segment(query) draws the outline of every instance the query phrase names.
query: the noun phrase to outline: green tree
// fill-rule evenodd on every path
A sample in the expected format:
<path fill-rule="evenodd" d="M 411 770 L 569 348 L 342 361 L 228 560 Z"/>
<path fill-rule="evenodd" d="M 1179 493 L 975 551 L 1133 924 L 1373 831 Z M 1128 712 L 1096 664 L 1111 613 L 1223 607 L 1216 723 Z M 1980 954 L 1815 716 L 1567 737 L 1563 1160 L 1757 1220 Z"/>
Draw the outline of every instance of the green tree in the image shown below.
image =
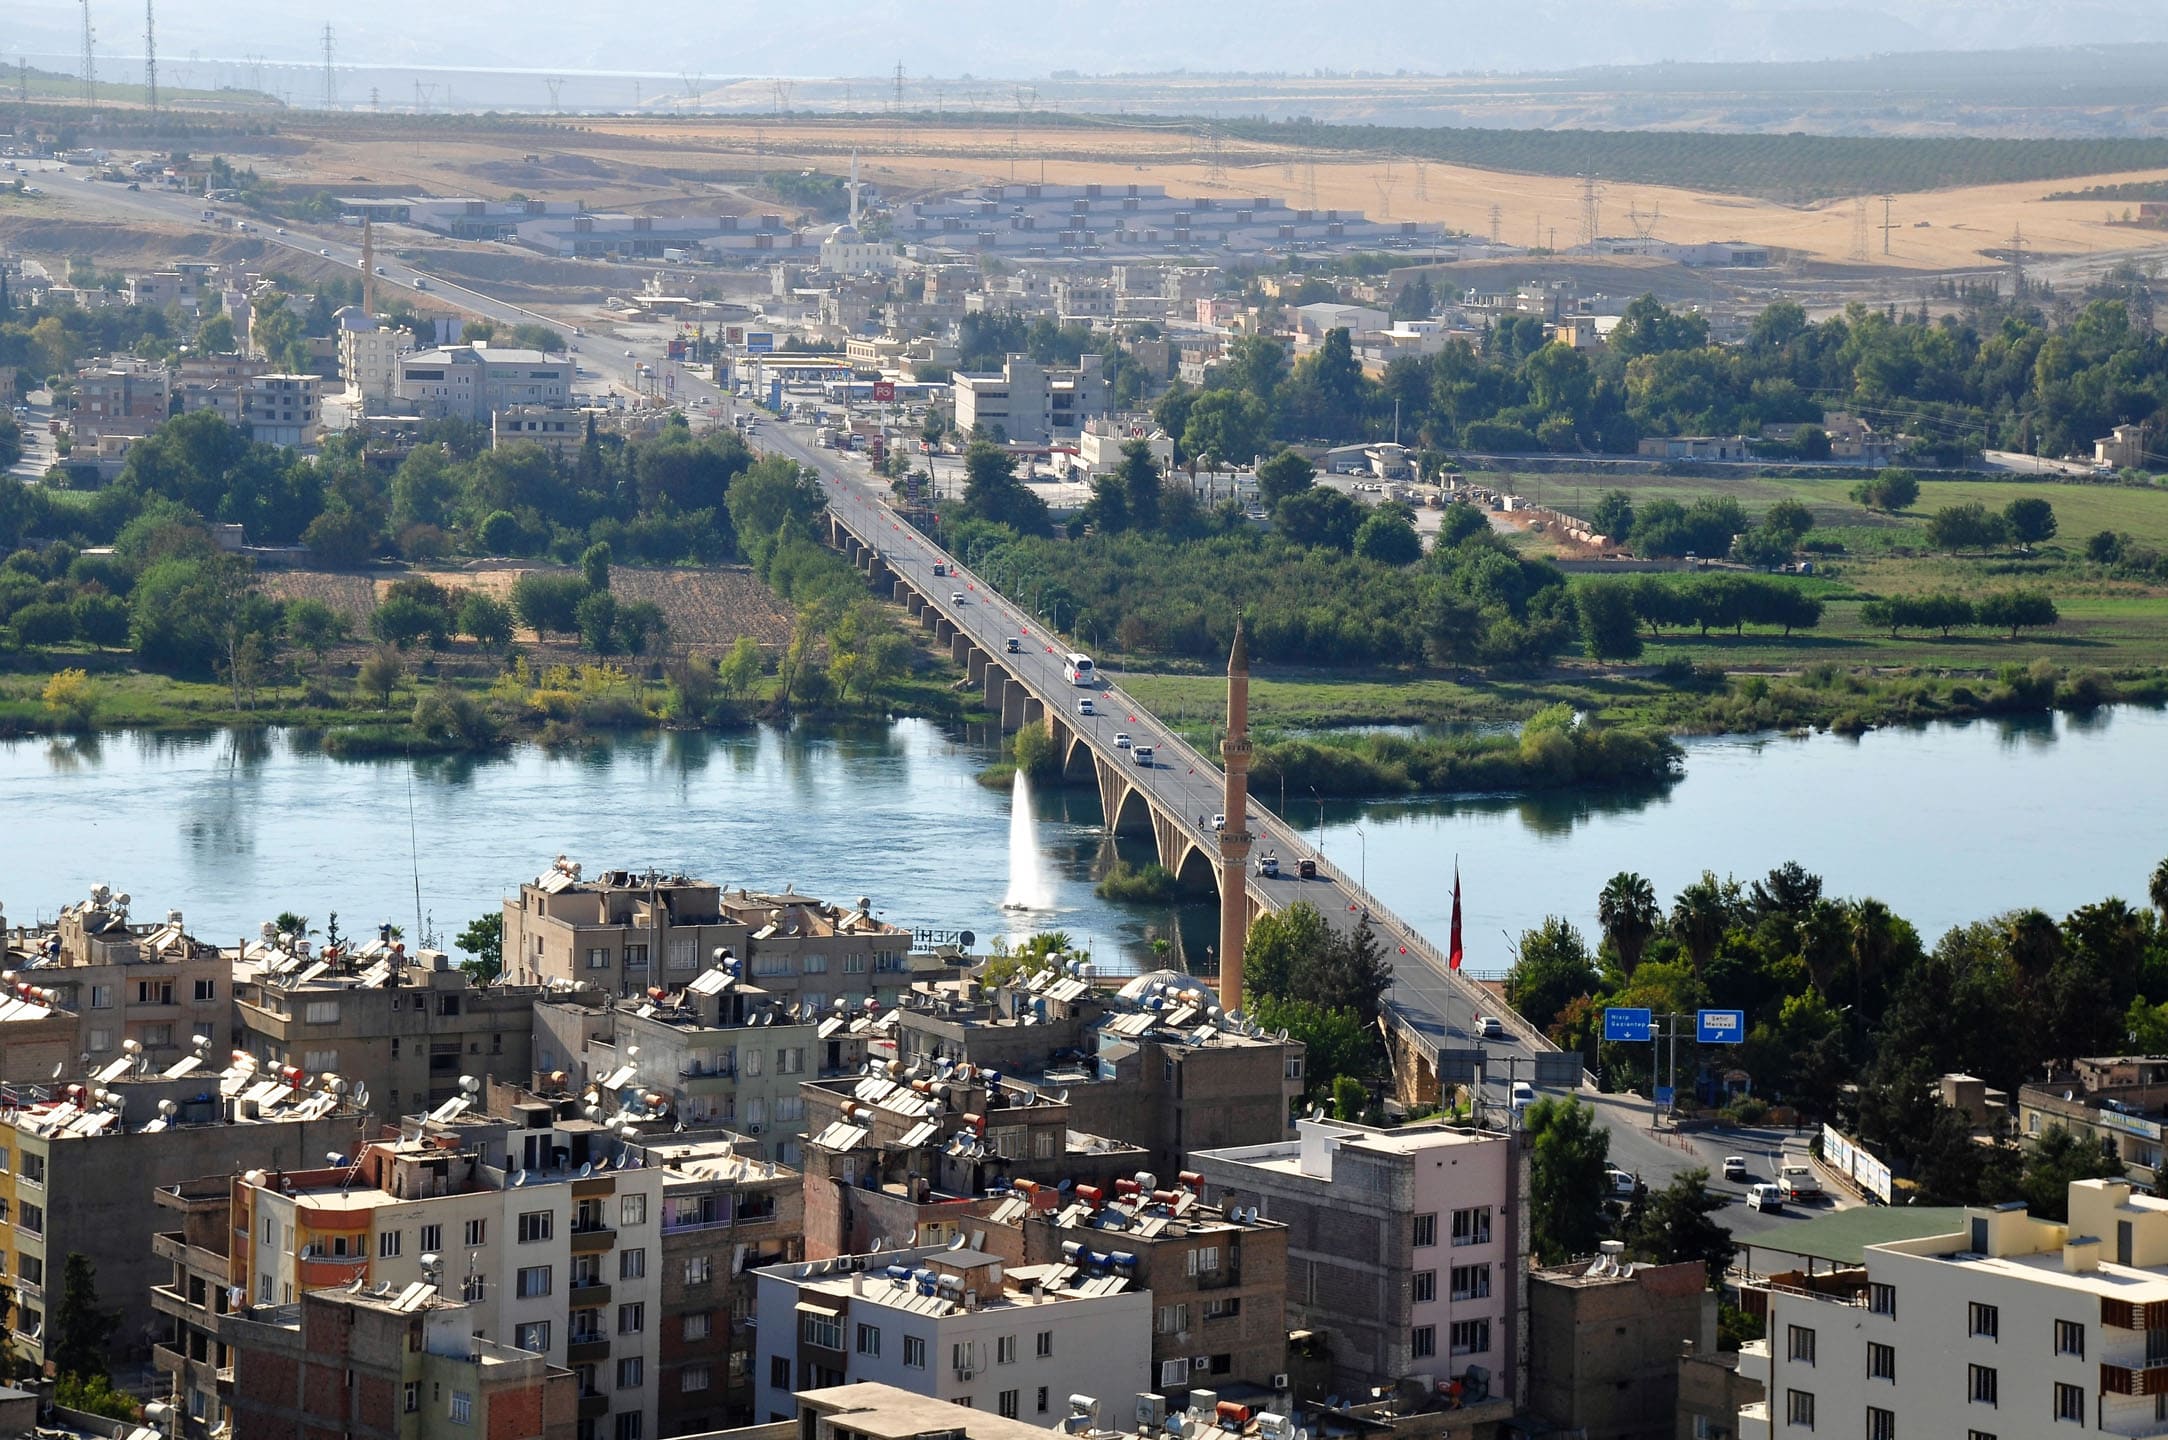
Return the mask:
<path fill-rule="evenodd" d="M 1918 500 L 1920 482 L 1912 472 L 1900 469 L 1885 469 L 1854 486 L 1852 493 L 1854 499 L 1868 508 L 1893 513 L 1906 510 Z"/>
<path fill-rule="evenodd" d="M 476 985 L 486 985 L 495 981 L 502 972 L 503 916 L 501 910 L 493 910 L 470 922 L 454 940 L 455 946 L 470 958 L 461 962 L 460 968 L 467 973 Z"/>
<path fill-rule="evenodd" d="M 1322 1098 L 1342 1076 L 1366 1081 L 1378 1075 L 1382 1066 L 1380 1039 L 1375 1027 L 1367 1025 L 1352 1009 L 1328 1009 L 1309 1001 L 1260 996 L 1248 1006 L 1249 1017 L 1269 1031 L 1284 1031 L 1305 1046 L 1306 1094 Z"/>
<path fill-rule="evenodd" d="M 588 648 L 602 655 L 616 653 L 620 648 L 618 628 L 619 607 L 614 596 L 608 590 L 592 590 L 580 601 L 575 612 L 577 627 L 583 642 Z"/>
<path fill-rule="evenodd" d="M 1640 657 L 1644 647 L 1630 588 L 1626 583 L 1607 579 L 1594 579 L 1577 582 L 1573 592 L 1583 640 L 1591 658 L 1601 661 L 1630 661 Z"/>
<path fill-rule="evenodd" d="M 1599 895 L 1598 917 L 1607 941 L 1619 958 L 1620 968 L 1630 978 L 1649 942 L 1663 925 L 1663 914 L 1651 882 L 1637 873 L 1621 871 L 1608 880 Z"/>
<path fill-rule="evenodd" d="M 972 442 L 965 454 L 966 484 L 961 509 L 967 517 L 1007 526 L 1021 534 L 1046 535 L 1052 530 L 1045 501 L 1016 477 L 1014 456 L 996 446 L 981 440 Z"/>
<path fill-rule="evenodd" d="M 2053 626 L 2059 622 L 2059 612 L 2052 598 L 2044 591 L 2032 589 L 2012 589 L 1991 594 L 1982 598 L 1975 608 L 1979 623 L 1993 628 L 2006 630 L 2009 639 L 2015 640 L 2020 629 Z"/>
<path fill-rule="evenodd" d="M 594 592 L 607 591 L 610 587 L 610 574 L 613 557 L 612 547 L 606 542 L 595 542 L 583 551 L 580 561 L 582 576 L 589 590 Z"/>
<path fill-rule="evenodd" d="M 1570 1001 L 1596 990 L 1600 978 L 1583 936 L 1575 926 L 1559 916 L 1548 916 L 1540 927 L 1524 931 L 1504 983 L 1507 1002 L 1539 1029 L 1548 1030 Z"/>
<path fill-rule="evenodd" d="M 1357 1077 L 1342 1075 L 1333 1080 L 1330 1091 L 1335 1119 L 1345 1121 L 1360 1121 L 1368 1107 L 1369 1095 L 1367 1087 Z"/>
<path fill-rule="evenodd" d="M 330 648 L 346 639 L 351 628 L 345 617 L 321 601 L 310 599 L 296 599 L 286 605 L 286 632 L 293 644 L 319 658 Z"/>
<path fill-rule="evenodd" d="M 717 668 L 718 681 L 725 696 L 734 701 L 750 695 L 763 673 L 764 659 L 759 645 L 751 636 L 741 635 L 734 642 Z"/>
<path fill-rule="evenodd" d="M 1719 1289 L 1736 1249 L 1729 1230 L 1711 1218 L 1726 1202 L 1708 1190 L 1709 1172 L 1698 1168 L 1678 1174 L 1666 1187 L 1649 1195 L 1637 1224 L 1627 1240 L 1630 1250 L 1644 1259 L 1663 1264 L 1698 1261 L 1706 1267 L 1711 1287 Z"/>
<path fill-rule="evenodd" d="M 1125 513 L 1130 527 L 1142 530 L 1156 530 L 1162 525 L 1162 478 L 1159 467 L 1146 440 L 1132 440 L 1124 444 L 1114 475 L 1121 488 Z"/>
<path fill-rule="evenodd" d="M 2003 516 L 1991 512 L 1979 501 L 1969 501 L 1941 508 L 1929 519 L 1926 532 L 1929 542 L 1938 549 L 1952 551 L 1991 549 L 2006 543 L 2010 537 L 2009 525 Z"/>
<path fill-rule="evenodd" d="M 476 641 L 481 648 L 500 651 L 510 642 L 513 629 L 513 615 L 510 607 L 482 590 L 469 588 L 461 597 L 456 619 L 456 628 Z"/>
<path fill-rule="evenodd" d="M 2163 858 L 2151 871 L 2148 878 L 2148 898 L 2160 923 L 2168 927 L 2168 858 Z"/>
<path fill-rule="evenodd" d="M 356 683 L 363 693 L 374 696 L 379 709 L 387 708 L 403 676 L 403 662 L 397 650 L 389 646 L 379 646 L 362 662 L 357 672 Z"/>
<path fill-rule="evenodd" d="M 1670 932 L 1688 952 L 1697 973 L 1706 967 L 1731 924 L 1737 907 L 1737 885 L 1729 881 L 1719 881 L 1712 871 L 1704 871 L 1699 878 L 1684 888 L 1675 899 L 1670 918 Z"/>
<path fill-rule="evenodd" d="M 511 594 L 512 607 L 522 621 L 540 637 L 552 633 L 567 634 L 579 631 L 579 607 L 588 596 L 588 583 L 579 575 L 532 572 L 523 575 L 514 584 Z"/>
<path fill-rule="evenodd" d="M 1530 1151 L 1532 1245 L 1542 1263 L 1555 1264 L 1594 1252 L 1604 1229 L 1605 1172 L 1608 1164 L 1608 1132 L 1596 1122 L 1594 1109 L 1572 1097 L 1543 1097 L 1525 1111 L 1521 1125 Z"/>
<path fill-rule="evenodd" d="M 66 1258 L 59 1300 L 49 1315 L 45 1354 L 58 1376 L 109 1378 L 109 1344 L 120 1322 L 119 1312 L 103 1308 L 97 1291 L 95 1264 L 80 1251 L 70 1251 Z"/>
<path fill-rule="evenodd" d="M 2004 508 L 2002 516 L 2011 537 L 2021 546 L 2029 547 L 2053 537 L 2057 531 L 2057 523 L 2052 504 L 2044 498 L 2028 496 L 2013 499 Z"/>
<path fill-rule="evenodd" d="M 1297 975 L 1321 963 L 1333 940 L 1322 914 L 1307 901 L 1299 901 L 1280 911 L 1261 915 L 1252 923 L 1245 945 L 1245 985 L 1252 1004 L 1266 997 L 1292 998 Z"/>
<path fill-rule="evenodd" d="M 1325 487 L 1311 487 L 1281 500 L 1272 515 L 1275 528 L 1300 544 L 1351 552 L 1359 529 L 1365 518 L 1362 506 L 1341 491 Z"/>
<path fill-rule="evenodd" d="M 388 595 L 371 614 L 371 630 L 376 638 L 401 650 L 420 640 L 426 640 L 432 649 L 441 648 L 446 640 L 449 617 L 443 608 L 414 595 Z"/>
<path fill-rule="evenodd" d="M 1597 532 L 1608 537 L 1615 542 L 1624 540 L 1632 531 L 1635 515 L 1634 505 L 1627 492 L 1615 489 L 1605 493 L 1598 501 L 1589 516 L 1591 527 Z"/>
<path fill-rule="evenodd" d="M 1381 506 L 1375 508 L 1357 529 L 1354 539 L 1355 553 L 1376 563 L 1398 567 L 1413 564 L 1422 557 L 1421 541 L 1409 519 L 1395 507 Z"/>
<path fill-rule="evenodd" d="M 1256 473 L 1259 503 L 1268 512 L 1272 511 L 1283 498 L 1312 487 L 1315 480 L 1315 469 L 1304 456 L 1292 450 L 1284 450 L 1257 465 Z"/>
<path fill-rule="evenodd" d="M 1786 535 L 1793 546 L 1813 527 L 1813 517 L 1807 507 L 1797 499 L 1787 498 L 1775 502 L 1764 515 L 1761 528 Z"/>
<path fill-rule="evenodd" d="M 2062 1222 L 2068 1219 L 2068 1186 L 2075 1181 L 2091 1179 L 2120 1179 L 2126 1174 L 2124 1164 L 2094 1138 L 2076 1135 L 2059 1124 L 2050 1126 L 2030 1141 L 2023 1159 L 2019 1183 L 2030 1214 L 2037 1218 Z"/>

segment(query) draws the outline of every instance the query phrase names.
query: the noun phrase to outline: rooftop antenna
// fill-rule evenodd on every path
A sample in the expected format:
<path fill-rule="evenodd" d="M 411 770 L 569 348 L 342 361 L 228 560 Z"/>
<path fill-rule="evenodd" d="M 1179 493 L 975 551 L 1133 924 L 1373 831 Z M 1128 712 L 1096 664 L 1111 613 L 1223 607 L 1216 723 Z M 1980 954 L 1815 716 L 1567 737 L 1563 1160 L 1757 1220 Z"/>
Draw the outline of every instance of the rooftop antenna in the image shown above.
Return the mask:
<path fill-rule="evenodd" d="M 145 81 L 148 106 L 154 120 L 159 109 L 154 14 L 154 0 L 145 0 Z"/>
<path fill-rule="evenodd" d="M 323 104 L 327 111 L 335 108 L 337 97 L 334 63 L 334 28 L 328 23 L 323 28 L 322 39 L 323 61 Z"/>
<path fill-rule="evenodd" d="M 95 105 L 94 34 L 89 0 L 81 0 L 82 22 L 81 47 L 81 72 L 82 98 L 87 105 Z"/>

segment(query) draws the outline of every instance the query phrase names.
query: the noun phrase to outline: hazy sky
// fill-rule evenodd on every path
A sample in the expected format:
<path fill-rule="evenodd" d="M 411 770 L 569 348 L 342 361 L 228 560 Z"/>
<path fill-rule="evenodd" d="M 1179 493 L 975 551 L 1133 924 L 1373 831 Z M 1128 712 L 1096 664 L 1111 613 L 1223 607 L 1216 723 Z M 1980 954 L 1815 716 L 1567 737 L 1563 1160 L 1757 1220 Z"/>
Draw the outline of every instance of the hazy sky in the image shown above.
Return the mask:
<path fill-rule="evenodd" d="M 1664 60 L 1810 59 L 1917 49 L 1976 49 L 2168 39 L 2168 4 L 2160 0 L 1359 0 L 1355 4 L 1291 0 L 826 0 L 790 4 L 721 0 L 483 0 L 457 7 L 419 0 L 379 0 L 367 5 L 294 4 L 289 0 L 160 0 L 158 49 L 168 63 L 259 55 L 273 61 L 315 61 L 326 21 L 335 27 L 340 61 L 355 64 L 622 70 L 665 75 L 875 75 L 901 61 L 912 76 L 1036 77 L 1055 71 L 1410 69 L 1429 71 L 1526 70 Z M 8 0 L 0 54 L 71 68 L 81 40 L 76 0 Z M 117 68 L 142 52 L 140 0 L 91 0 L 99 47 Z"/>

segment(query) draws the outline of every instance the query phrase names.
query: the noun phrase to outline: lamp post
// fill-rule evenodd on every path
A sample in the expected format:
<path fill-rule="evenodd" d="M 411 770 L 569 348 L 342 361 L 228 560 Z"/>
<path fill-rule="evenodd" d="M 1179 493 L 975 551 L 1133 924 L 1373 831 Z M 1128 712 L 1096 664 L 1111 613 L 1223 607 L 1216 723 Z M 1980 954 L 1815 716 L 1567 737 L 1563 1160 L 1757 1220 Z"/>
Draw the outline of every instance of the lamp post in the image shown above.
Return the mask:
<path fill-rule="evenodd" d="M 1359 887 L 1367 896 L 1367 849 L 1365 832 L 1358 826 L 1354 831 L 1359 843 Z"/>
<path fill-rule="evenodd" d="M 1315 787 L 1307 787 L 1318 807 L 1318 839 L 1315 852 L 1321 857 L 1324 834 L 1324 807 L 1323 802 Z"/>

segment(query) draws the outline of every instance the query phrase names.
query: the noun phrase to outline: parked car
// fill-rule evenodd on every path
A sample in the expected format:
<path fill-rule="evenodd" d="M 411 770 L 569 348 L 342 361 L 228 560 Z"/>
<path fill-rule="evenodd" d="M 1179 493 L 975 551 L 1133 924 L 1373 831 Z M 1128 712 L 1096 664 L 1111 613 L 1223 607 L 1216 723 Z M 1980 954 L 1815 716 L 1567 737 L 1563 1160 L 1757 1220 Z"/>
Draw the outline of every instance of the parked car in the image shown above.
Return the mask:
<path fill-rule="evenodd" d="M 1747 1203 L 1750 1208 L 1761 1212 L 1780 1213 L 1784 1210 L 1784 1194 L 1781 1186 L 1771 1183 L 1760 1183 L 1750 1187 L 1747 1193 Z"/>
<path fill-rule="evenodd" d="M 1629 1199 L 1635 1194 L 1639 1186 L 1638 1176 L 1617 1167 L 1608 1167 L 1605 1172 L 1607 1188 L 1613 1197 Z"/>
<path fill-rule="evenodd" d="M 1727 1181 L 1737 1183 L 1747 1183 L 1751 1174 L 1747 1159 L 1742 1156 L 1733 1155 L 1724 1157 L 1722 1164 L 1723 1178 Z"/>
<path fill-rule="evenodd" d="M 1477 1017 L 1475 1024 L 1476 1033 L 1481 1039 L 1497 1039 L 1504 1038 L 1506 1032 L 1501 1021 L 1495 1016 L 1482 1015 Z"/>

